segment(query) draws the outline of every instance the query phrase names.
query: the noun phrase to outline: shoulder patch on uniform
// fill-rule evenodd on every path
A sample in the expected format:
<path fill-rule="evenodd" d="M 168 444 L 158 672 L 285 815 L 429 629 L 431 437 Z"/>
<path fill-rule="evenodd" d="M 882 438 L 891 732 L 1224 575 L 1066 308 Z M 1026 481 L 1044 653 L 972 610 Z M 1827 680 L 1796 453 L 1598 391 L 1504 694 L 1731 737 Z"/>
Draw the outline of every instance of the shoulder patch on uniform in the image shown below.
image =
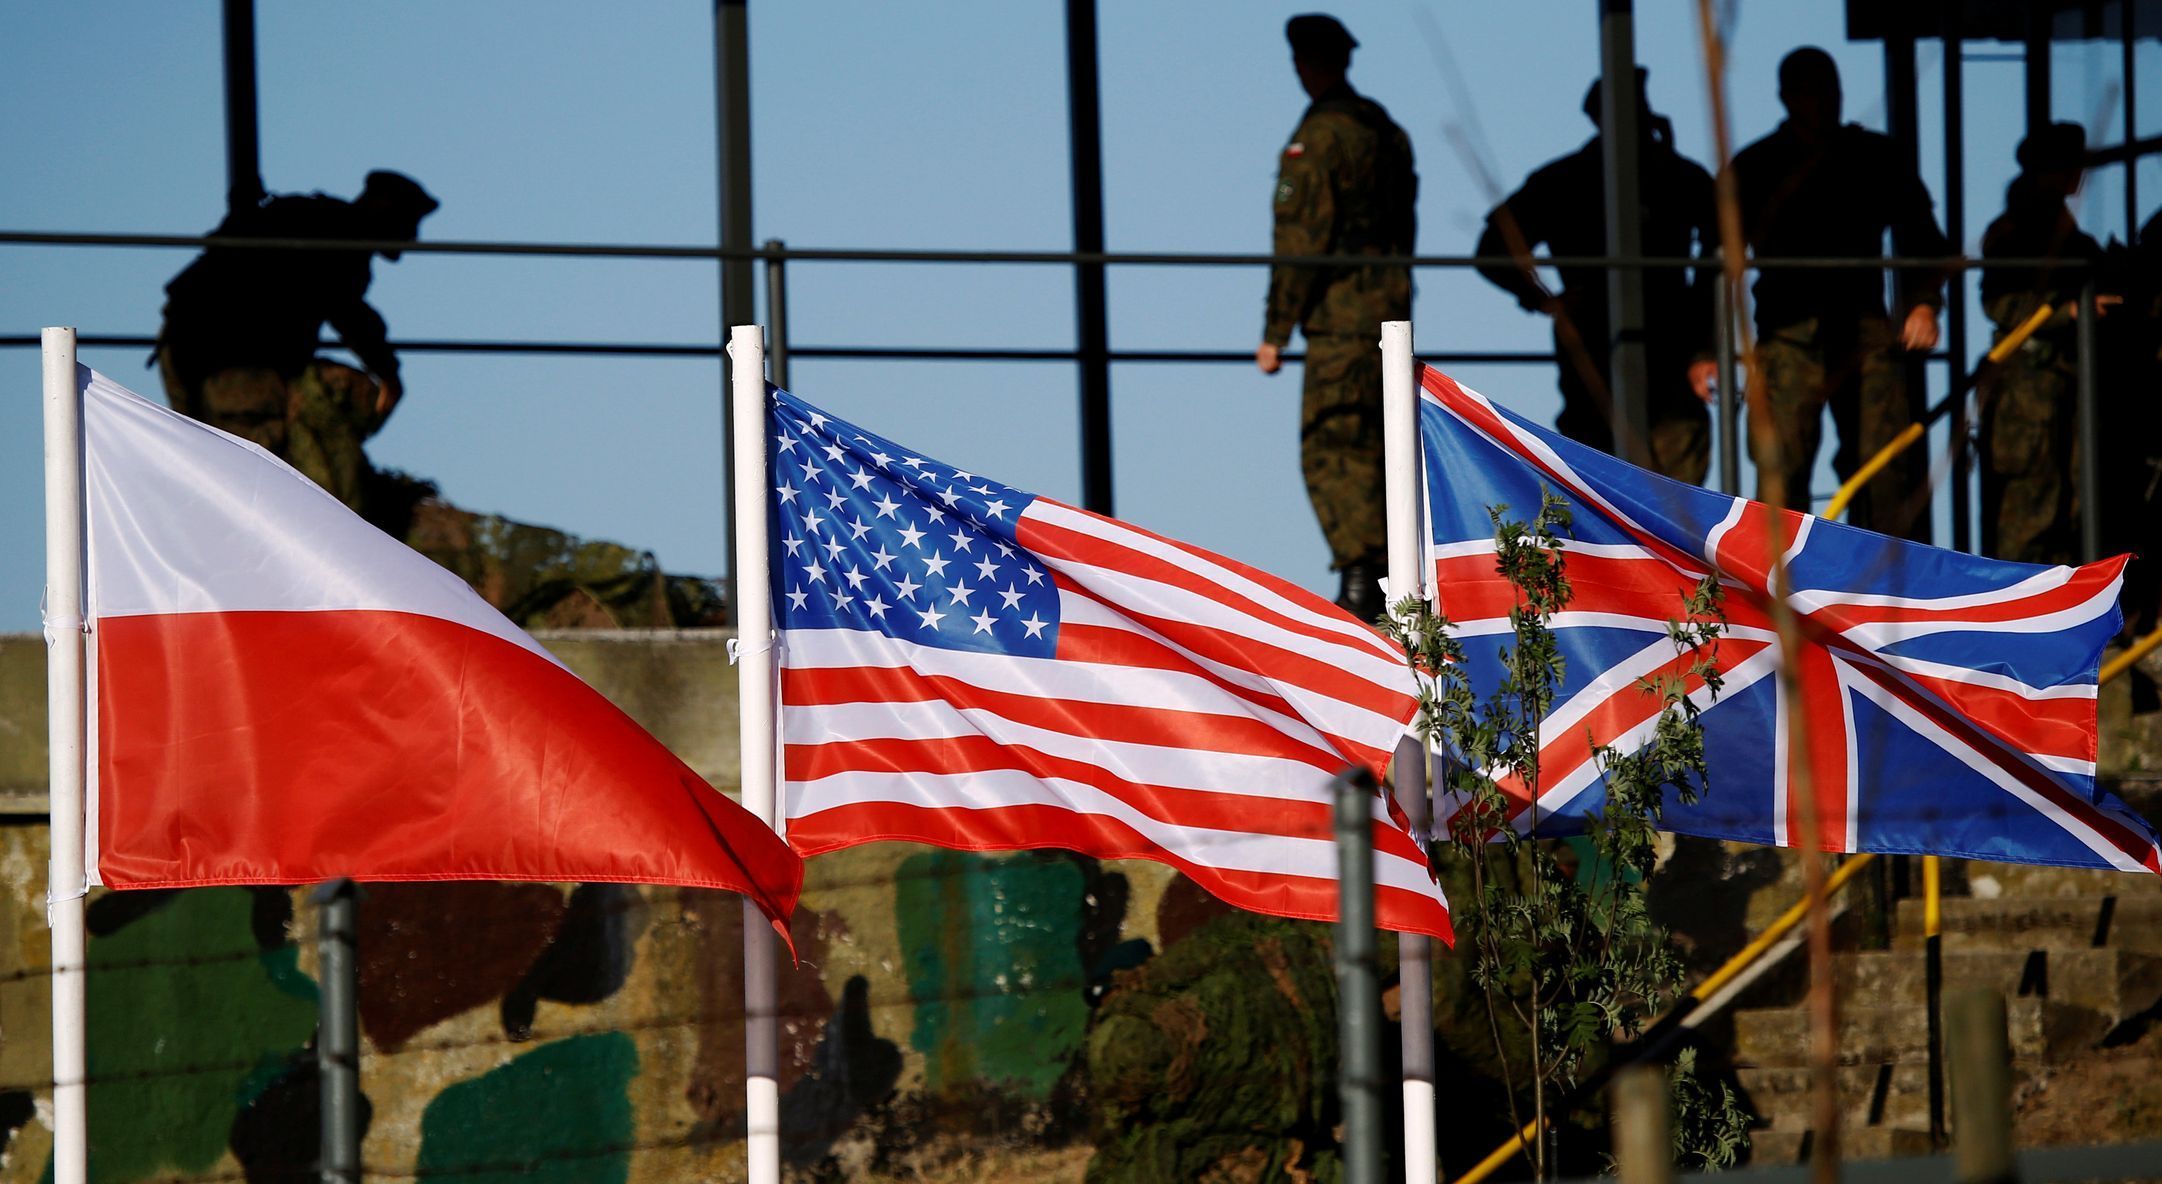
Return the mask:
<path fill-rule="evenodd" d="M 1287 146 L 1284 153 L 1287 157 L 1299 157 L 1304 155 L 1305 148 L 1302 142 L 1294 141 Z"/>

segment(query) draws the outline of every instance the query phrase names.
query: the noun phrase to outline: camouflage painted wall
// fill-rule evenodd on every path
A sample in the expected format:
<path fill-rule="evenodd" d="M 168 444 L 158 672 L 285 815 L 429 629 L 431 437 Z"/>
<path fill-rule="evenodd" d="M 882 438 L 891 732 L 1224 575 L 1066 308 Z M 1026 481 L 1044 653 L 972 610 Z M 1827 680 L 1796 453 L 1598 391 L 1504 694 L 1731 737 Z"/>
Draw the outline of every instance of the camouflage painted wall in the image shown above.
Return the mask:
<path fill-rule="evenodd" d="M 1327 1086 L 1327 942 L 1322 927 L 1237 917 L 1165 867 L 1042 853 L 988 856 L 885 843 L 813 859 L 793 936 L 804 961 L 783 975 L 783 1150 L 795 1179 L 1119 1180 L 1179 1149 L 1143 1132 L 1142 1119 L 1186 1124 L 1177 1144 L 1206 1141 L 1247 1102 L 1290 1116 L 1267 1139 L 1241 1134 L 1214 1161 L 1230 1180 L 1335 1172 L 1328 1112 L 1307 1107 Z M 362 1156 L 374 1178 L 626 1182 L 742 1178 L 741 903 L 719 893 L 595 885 L 370 885 L 361 906 L 363 1086 L 371 1110 Z M 93 1168 L 98 1181 L 309 1179 L 316 1138 L 314 913 L 305 887 L 98 895 L 90 902 Z M 34 637 L 0 641 L 0 1184 L 41 1180 L 50 1161 L 48 937 L 42 914 L 46 854 L 42 794 L 42 648 Z M 735 779 L 734 682 L 720 632 L 664 631 L 548 634 L 553 649 L 724 789 Z M 1766 850 L 1683 843 L 1662 871 L 1655 901 L 1700 969 L 1714 964 L 1795 897 L 1794 861 Z M 1454 962 L 1443 958 L 1437 976 L 1444 1068 L 1460 1101 L 1486 1055 Z M 2148 769 L 2162 728 L 2105 695 L 2105 764 Z M 1459 1115 L 1447 1161 L 1492 1144 Z M 1096 1156 L 1091 1121 L 1105 1122 L 1106 1156 Z"/>
<path fill-rule="evenodd" d="M 742 1166 L 741 904 L 732 894 L 606 885 L 370 884 L 360 906 L 362 1082 L 371 1113 L 362 1153 L 371 1174 L 477 1180 L 646 1181 L 740 1178 Z M 793 933 L 803 964 L 783 973 L 783 1095 L 785 1155 L 798 1175 L 1024 1172 L 1078 1180 L 1088 1155 L 1078 1082 L 1091 1009 L 1111 975 L 1222 908 L 1157 864 L 1106 864 L 1058 853 L 985 856 L 886 843 L 813 860 Z M 316 1127 L 314 911 L 306 887 L 93 895 L 89 911 L 93 1178 L 102 1181 L 299 1178 L 312 1167 Z M 42 915 L 46 833 L 42 817 L 16 814 L 0 827 L 0 1121 L 8 1139 L 0 1181 L 37 1181 L 50 1164 L 47 934 Z M 734 682 L 720 632 L 546 634 L 552 648 L 724 789 L 734 781 Z M 0 729 L 40 736 L 42 659 L 34 638 L 0 643 L 0 696 L 16 695 Z M 9 742 L 3 763 L 26 795 L 43 754 Z"/>

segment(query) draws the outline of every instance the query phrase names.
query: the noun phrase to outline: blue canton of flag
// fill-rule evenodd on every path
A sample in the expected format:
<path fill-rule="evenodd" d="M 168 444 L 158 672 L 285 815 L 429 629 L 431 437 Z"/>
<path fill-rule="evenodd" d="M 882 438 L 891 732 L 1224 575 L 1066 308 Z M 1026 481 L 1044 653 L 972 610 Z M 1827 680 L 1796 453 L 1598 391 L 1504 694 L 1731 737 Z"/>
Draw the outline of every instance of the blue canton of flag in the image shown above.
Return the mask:
<path fill-rule="evenodd" d="M 775 392 L 774 478 L 777 547 L 773 595 L 783 629 L 850 627 L 944 648 L 1049 657 L 1057 646 L 1058 599 L 1048 572 L 1015 542 L 1016 524 L 1035 495 L 932 461 L 811 409 L 785 392 Z"/>

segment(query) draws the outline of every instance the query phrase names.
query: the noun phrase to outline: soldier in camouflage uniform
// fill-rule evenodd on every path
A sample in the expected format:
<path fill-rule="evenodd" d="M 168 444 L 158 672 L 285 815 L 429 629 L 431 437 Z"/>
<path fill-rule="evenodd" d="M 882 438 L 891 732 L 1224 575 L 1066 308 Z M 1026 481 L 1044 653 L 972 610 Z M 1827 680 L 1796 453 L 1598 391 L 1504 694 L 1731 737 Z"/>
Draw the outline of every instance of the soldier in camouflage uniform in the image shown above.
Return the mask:
<path fill-rule="evenodd" d="M 1551 317 L 1563 404 L 1555 428 L 1571 439 L 1613 454 L 1611 399 L 1606 383 L 1609 338 L 1606 277 L 1603 268 L 1562 268 L 1562 293 L 1551 294 L 1528 263 L 1531 249 L 1544 245 L 1553 255 L 1589 257 L 1606 251 L 1604 135 L 1595 135 L 1574 153 L 1545 164 L 1489 215 L 1476 254 L 1525 260 L 1526 266 L 1482 266 L 1479 274 L 1515 297 L 1521 308 Z M 1691 280 L 1681 269 L 1659 269 L 1644 273 L 1645 307 L 1659 311 L 1646 330 L 1650 468 L 1694 485 L 1703 481 L 1710 459 L 1710 423 L 1706 405 L 1715 373 L 1712 352 L 1711 268 Z M 1642 247 L 1647 256 L 1691 257 L 1716 244 L 1718 232 L 1713 178 L 1673 148 L 1671 123 L 1651 110 L 1645 97 L 1646 69 L 1637 71 Z M 1596 127 L 1601 117 L 1603 86 L 1595 79 L 1581 106 Z"/>
<path fill-rule="evenodd" d="M 1751 444 L 1760 475 L 1759 497 L 1806 510 L 1827 405 L 1840 435 L 1833 469 L 1844 480 L 1916 418 L 1907 372 L 1911 354 L 1933 349 L 1938 339 L 1937 311 L 1943 300 L 1941 270 L 1903 275 L 1899 323 L 1887 318 L 1882 273 L 1873 269 L 1766 269 L 1754 285 L 1758 334 L 1756 380 L 1763 382 L 1770 423 L 1752 425 Z M 1951 252 L 1935 222 L 1930 194 L 1891 138 L 1840 121 L 1841 91 L 1836 65 L 1823 50 L 1808 46 L 1789 54 L 1779 67 L 1779 89 L 1789 118 L 1771 134 L 1742 150 L 1733 163 L 1746 239 L 1760 258 L 1877 257 L 1888 229 L 1897 255 L 1936 258 Z M 1926 539 L 1926 453 L 1912 448 L 1863 489 L 1851 520 L 1865 527 Z"/>
<path fill-rule="evenodd" d="M 2074 451 L 2077 392 L 2077 317 L 2079 292 L 2088 272 L 2081 268 L 1995 267 L 1985 268 L 1980 285 L 1984 307 L 2002 337 L 2026 322 L 2045 301 L 2054 309 L 2041 328 L 1990 373 L 1981 393 L 1982 519 L 1984 552 L 2003 559 L 2050 564 L 2078 562 L 2080 547 Z M 2028 136 L 2016 150 L 2021 173 L 2009 185 L 2006 211 L 1989 226 L 1982 241 L 1983 259 L 2052 258 L 2091 265 L 2102 257 L 2098 243 L 2080 230 L 2066 200 L 2080 188 L 2086 140 L 2079 124 L 2057 123 Z"/>
<path fill-rule="evenodd" d="M 1306 346 L 1301 421 L 1301 462 L 1309 494 L 1342 581 L 1338 603 L 1365 619 L 1383 610 L 1376 580 L 1385 573 L 1387 547 L 1379 331 L 1383 321 L 1409 319 L 1411 294 L 1410 272 L 1403 266 L 1320 268 L 1280 265 L 1272 268 L 1263 337 L 1255 359 L 1263 373 L 1275 374 L 1294 327 L 1303 330 Z M 1274 204 L 1273 251 L 1279 255 L 1409 255 L 1414 248 L 1416 179 L 1409 139 L 1379 105 L 1354 91 L 1345 77 L 1356 42 L 1335 18 L 1312 14 L 1292 18 L 1286 27 L 1295 69 L 1312 102 L 1282 154 Z"/>
<path fill-rule="evenodd" d="M 371 279 L 371 252 L 364 250 L 301 250 L 210 247 L 170 283 L 156 358 L 173 408 L 260 445 L 359 510 L 367 466 L 360 443 L 379 428 L 402 395 L 397 358 L 388 345 L 384 321 L 363 299 Z M 367 175 L 362 193 L 352 203 L 322 195 L 280 195 L 232 210 L 213 236 L 410 242 L 438 202 L 403 174 L 378 170 Z M 327 321 L 367 372 L 316 359 L 319 333 Z M 394 262 L 401 252 L 389 248 L 380 253 Z"/>

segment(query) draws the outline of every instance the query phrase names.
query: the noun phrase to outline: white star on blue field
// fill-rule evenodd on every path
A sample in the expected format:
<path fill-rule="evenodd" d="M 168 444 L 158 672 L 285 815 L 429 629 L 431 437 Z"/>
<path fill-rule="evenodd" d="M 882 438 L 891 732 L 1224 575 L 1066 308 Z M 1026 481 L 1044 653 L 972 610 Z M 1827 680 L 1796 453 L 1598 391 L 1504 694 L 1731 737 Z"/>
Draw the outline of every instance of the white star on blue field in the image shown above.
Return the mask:
<path fill-rule="evenodd" d="M 773 491 L 773 597 L 784 629 L 851 628 L 878 632 L 899 640 L 954 649 L 1050 658 L 1056 646 L 1058 593 L 1049 572 L 1015 541 L 1019 515 L 1036 496 L 922 457 L 775 390 L 769 419 L 774 431 L 769 475 Z"/>

